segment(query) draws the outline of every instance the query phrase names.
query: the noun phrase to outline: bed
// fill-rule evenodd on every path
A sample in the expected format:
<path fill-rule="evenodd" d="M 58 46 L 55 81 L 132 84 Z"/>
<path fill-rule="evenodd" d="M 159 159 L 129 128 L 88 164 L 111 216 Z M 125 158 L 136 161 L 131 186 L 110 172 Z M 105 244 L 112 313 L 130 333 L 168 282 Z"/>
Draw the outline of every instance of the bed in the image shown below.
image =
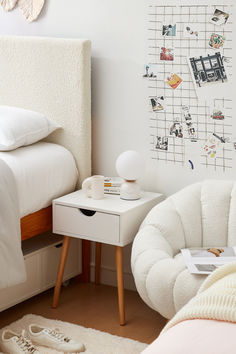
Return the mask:
<path fill-rule="evenodd" d="M 60 124 L 62 128 L 53 133 L 42 142 L 6 153 L 1 153 L 0 158 L 6 161 L 16 176 L 20 165 L 26 173 L 31 173 L 31 179 L 43 178 L 47 176 L 53 160 L 58 156 L 64 156 L 63 164 L 67 164 L 67 174 L 59 163 L 57 167 L 58 173 L 62 173 L 59 185 L 64 181 L 63 189 L 58 188 L 49 194 L 50 188 L 53 184 L 53 170 L 49 186 L 49 190 L 44 193 L 38 193 L 36 185 L 32 187 L 33 196 L 31 202 L 25 200 L 24 191 L 28 181 L 17 178 L 18 188 L 22 191 L 19 202 L 21 206 L 21 241 L 25 240 L 52 229 L 52 211 L 51 202 L 54 198 L 64 194 L 80 186 L 83 179 L 91 175 L 91 115 L 90 102 L 91 98 L 90 77 L 90 41 L 79 39 L 65 39 L 30 37 L 0 37 L 0 105 L 20 107 L 41 113 Z M 89 243 L 83 242 L 83 278 L 88 280 L 89 272 Z M 27 166 L 27 161 L 32 160 L 33 155 L 37 157 L 38 163 L 36 163 L 34 173 Z M 73 168 L 73 162 L 67 163 L 71 158 L 66 153 L 67 149 L 73 156 L 75 165 L 78 171 L 78 176 Z M 41 158 L 43 149 L 49 151 L 46 160 Z"/>

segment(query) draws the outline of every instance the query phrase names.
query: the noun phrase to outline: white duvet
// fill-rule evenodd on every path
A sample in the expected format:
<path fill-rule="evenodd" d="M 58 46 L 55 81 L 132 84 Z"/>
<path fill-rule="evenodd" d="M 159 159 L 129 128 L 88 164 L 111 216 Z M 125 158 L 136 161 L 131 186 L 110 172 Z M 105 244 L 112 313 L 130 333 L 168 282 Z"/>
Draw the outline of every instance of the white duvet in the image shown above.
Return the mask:
<path fill-rule="evenodd" d="M 50 205 L 53 199 L 74 191 L 77 182 L 78 174 L 74 159 L 71 153 L 62 146 L 55 144 L 43 142 L 39 142 L 30 146 L 23 147 L 9 152 L 0 152 L 0 289 L 21 283 L 26 280 L 26 276 L 23 255 L 21 249 L 20 219 L 24 216 L 37 211 Z"/>
<path fill-rule="evenodd" d="M 19 148 L 15 150 L 7 152 L 0 152 L 0 159 L 4 160 L 10 168 L 15 176 L 19 199 L 20 217 L 33 213 L 50 205 L 53 199 L 71 192 L 75 190 L 76 182 L 77 184 L 78 174 L 74 159 L 71 153 L 61 145 L 44 142 L 39 142 L 29 146 Z"/>
<path fill-rule="evenodd" d="M 26 281 L 26 275 L 23 255 L 21 249 L 20 222 L 19 206 L 18 201 L 17 189 L 14 176 L 8 165 L 4 161 L 0 160 L 0 289 L 14 285 Z"/>

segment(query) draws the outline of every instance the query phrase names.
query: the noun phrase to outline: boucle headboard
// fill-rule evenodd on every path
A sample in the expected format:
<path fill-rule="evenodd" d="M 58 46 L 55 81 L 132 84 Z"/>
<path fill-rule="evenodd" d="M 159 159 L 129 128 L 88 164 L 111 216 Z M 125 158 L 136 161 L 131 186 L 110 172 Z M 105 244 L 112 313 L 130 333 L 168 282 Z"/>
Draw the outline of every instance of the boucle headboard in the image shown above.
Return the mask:
<path fill-rule="evenodd" d="M 64 146 L 71 151 L 76 161 L 79 172 L 79 183 L 91 173 L 91 119 L 90 54 L 91 46 L 90 41 L 78 39 L 64 39 L 33 37 L 0 37 L 0 105 L 8 105 L 20 107 L 33 110 L 44 114 L 59 123 L 63 127 L 49 136 L 46 140 L 52 142 L 60 144 Z"/>

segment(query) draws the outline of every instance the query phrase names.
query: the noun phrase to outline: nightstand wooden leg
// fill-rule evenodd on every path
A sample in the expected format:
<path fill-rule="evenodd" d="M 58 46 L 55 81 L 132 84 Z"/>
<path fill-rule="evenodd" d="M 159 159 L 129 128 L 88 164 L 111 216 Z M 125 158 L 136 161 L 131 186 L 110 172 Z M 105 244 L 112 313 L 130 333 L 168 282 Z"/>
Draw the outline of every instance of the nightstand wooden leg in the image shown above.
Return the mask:
<path fill-rule="evenodd" d="M 70 242 L 70 237 L 68 236 L 64 236 L 63 245 L 62 247 L 60 261 L 58 269 L 57 279 L 54 291 L 54 295 L 53 300 L 52 307 L 55 308 L 57 307 L 60 295 L 62 281 L 63 279 L 64 270 L 68 253 L 69 246 Z"/>
<path fill-rule="evenodd" d="M 117 276 L 118 296 L 119 313 L 120 321 L 120 325 L 125 325 L 125 316 L 124 297 L 124 290 L 123 271 L 123 248 L 119 246 L 116 246 L 116 266 Z"/>
<path fill-rule="evenodd" d="M 95 283 L 96 285 L 100 284 L 100 275 L 101 259 L 101 250 L 102 244 L 100 242 L 96 242 L 96 246 L 95 263 Z"/>

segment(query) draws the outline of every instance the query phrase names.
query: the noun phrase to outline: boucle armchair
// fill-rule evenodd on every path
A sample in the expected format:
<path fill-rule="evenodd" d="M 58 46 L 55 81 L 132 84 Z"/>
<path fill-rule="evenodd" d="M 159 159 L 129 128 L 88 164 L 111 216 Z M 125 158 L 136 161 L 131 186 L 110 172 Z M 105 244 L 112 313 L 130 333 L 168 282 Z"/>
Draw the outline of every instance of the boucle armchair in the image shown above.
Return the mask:
<path fill-rule="evenodd" d="M 163 316 L 169 319 L 195 295 L 206 276 L 190 274 L 185 265 L 180 250 L 184 248 L 220 246 L 236 246 L 236 182 L 232 181 L 209 180 L 189 186 L 168 198 L 150 211 L 143 222 L 138 233 L 135 238 L 132 249 L 131 265 L 137 289 L 143 300 L 152 308 L 157 311 Z"/>

